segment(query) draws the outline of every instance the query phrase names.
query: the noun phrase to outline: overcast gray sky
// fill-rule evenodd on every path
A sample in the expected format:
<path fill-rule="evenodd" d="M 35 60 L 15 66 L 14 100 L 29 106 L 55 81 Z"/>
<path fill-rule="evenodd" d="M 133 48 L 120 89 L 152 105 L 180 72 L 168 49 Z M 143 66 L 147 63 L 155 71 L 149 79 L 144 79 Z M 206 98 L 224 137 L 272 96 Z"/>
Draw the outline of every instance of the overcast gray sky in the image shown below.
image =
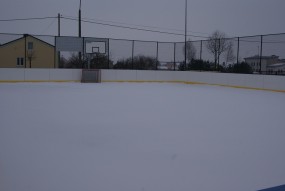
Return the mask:
<path fill-rule="evenodd" d="M 285 0 L 188 0 L 188 28 L 189 34 L 201 36 L 207 36 L 215 30 L 220 30 L 224 32 L 229 36 L 241 36 L 285 32 L 285 26 L 283 20 L 285 17 Z M 185 0 L 86 0 L 82 0 L 82 17 L 92 19 L 102 22 L 111 21 L 120 23 L 109 23 L 120 25 L 123 23 L 132 24 L 127 26 L 143 28 L 135 25 L 144 25 L 156 27 L 151 29 L 183 34 L 184 26 L 184 18 Z M 64 16 L 78 17 L 79 0 L 1 0 L 0 13 L 0 19 L 24 18 L 35 17 L 56 16 L 59 12 Z M 87 36 L 108 38 L 133 39 L 163 41 L 183 41 L 184 37 L 182 36 L 169 35 L 116 28 L 107 26 L 84 23 L 82 25 L 82 36 Z M 57 35 L 57 19 L 48 19 L 50 20 L 32 21 L 6 22 L 0 22 L 1 26 L 0 33 L 21 33 Z M 62 19 L 61 32 L 62 35 L 78 35 L 78 26 L 77 22 Z"/>

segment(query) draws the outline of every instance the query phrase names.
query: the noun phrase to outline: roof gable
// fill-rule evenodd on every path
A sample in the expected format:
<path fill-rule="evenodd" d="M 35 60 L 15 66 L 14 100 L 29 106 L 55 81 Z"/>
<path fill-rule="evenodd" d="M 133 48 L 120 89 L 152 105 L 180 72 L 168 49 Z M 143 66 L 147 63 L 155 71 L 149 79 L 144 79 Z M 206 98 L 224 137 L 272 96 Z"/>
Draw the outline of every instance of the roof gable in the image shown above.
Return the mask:
<path fill-rule="evenodd" d="M 49 46 L 54 47 L 53 45 L 46 42 L 40 39 L 28 34 L 24 34 L 23 37 L 19 38 L 3 44 L 1 45 L 0 46 L 1 47 L 6 46 L 12 43 L 19 41 L 28 37 L 32 37 L 31 38 L 36 40 L 40 42 Z"/>

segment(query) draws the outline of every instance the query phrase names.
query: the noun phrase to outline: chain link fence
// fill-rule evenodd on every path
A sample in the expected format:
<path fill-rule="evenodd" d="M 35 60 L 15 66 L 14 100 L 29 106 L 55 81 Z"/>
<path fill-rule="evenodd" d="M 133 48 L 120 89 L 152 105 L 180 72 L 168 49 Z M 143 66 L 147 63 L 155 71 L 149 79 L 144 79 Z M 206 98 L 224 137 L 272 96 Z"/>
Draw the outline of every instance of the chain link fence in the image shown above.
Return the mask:
<path fill-rule="evenodd" d="M 142 70 L 184 70 L 206 71 L 236 73 L 264 74 L 285 75 L 285 34 L 264 35 L 244 37 L 216 39 L 196 41 L 188 41 L 186 44 L 186 57 L 185 54 L 185 42 L 160 42 L 129 40 L 95 38 L 61 37 L 23 34 L 0 34 L 0 67 L 5 68 L 80 68 L 103 69 L 119 69 Z"/>

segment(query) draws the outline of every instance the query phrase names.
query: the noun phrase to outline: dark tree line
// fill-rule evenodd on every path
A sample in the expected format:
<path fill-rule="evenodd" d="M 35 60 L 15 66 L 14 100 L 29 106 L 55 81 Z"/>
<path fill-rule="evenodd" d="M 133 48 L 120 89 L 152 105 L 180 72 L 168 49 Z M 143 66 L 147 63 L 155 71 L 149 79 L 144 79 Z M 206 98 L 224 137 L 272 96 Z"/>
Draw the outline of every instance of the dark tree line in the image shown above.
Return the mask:
<path fill-rule="evenodd" d="M 67 58 L 61 57 L 60 60 L 59 67 L 62 68 L 81 68 L 100 69 L 108 69 L 113 67 L 113 61 L 110 60 L 107 55 L 99 54 L 95 55 L 91 58 L 86 56 L 81 56 L 81 60 L 79 54 L 72 53 L 71 57 Z"/>
<path fill-rule="evenodd" d="M 159 66 L 159 63 L 156 58 L 152 57 L 145 56 L 141 55 L 133 57 L 131 57 L 126 59 L 122 59 L 118 60 L 116 64 L 115 64 L 113 68 L 116 69 L 129 69 L 146 70 L 153 70 L 157 69 L 157 66 Z"/>
<path fill-rule="evenodd" d="M 212 62 L 201 60 L 192 59 L 190 63 L 186 64 L 186 68 L 185 69 L 185 64 L 183 63 L 179 65 L 179 70 L 183 71 L 187 70 L 206 71 L 213 71 L 229 73 L 239 73 L 252 74 L 253 72 L 251 66 L 244 62 L 238 63 L 239 64 L 221 65 L 216 66 L 214 62 Z"/>
<path fill-rule="evenodd" d="M 63 57 L 61 57 L 59 65 L 60 68 L 80 68 L 101 69 L 127 69 L 148 70 L 153 70 L 157 69 L 157 66 L 159 66 L 159 62 L 154 57 L 150 57 L 141 55 L 124 59 L 119 59 L 115 65 L 113 65 L 113 61 L 109 59 L 107 55 L 99 54 L 92 57 L 92 58 L 84 56 L 80 59 L 80 55 L 73 53 L 70 58 L 67 59 Z"/>

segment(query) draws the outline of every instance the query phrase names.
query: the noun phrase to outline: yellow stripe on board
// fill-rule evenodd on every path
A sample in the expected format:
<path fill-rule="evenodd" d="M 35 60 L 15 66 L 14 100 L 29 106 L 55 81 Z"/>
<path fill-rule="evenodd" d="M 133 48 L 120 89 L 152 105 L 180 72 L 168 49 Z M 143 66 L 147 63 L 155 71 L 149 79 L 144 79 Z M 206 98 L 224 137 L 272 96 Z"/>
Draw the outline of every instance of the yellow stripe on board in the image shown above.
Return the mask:
<path fill-rule="evenodd" d="M 202 85 L 217 86 L 233 88 L 244 89 L 252 90 L 265 91 L 277 92 L 281 93 L 285 93 L 285 90 L 276 90 L 270 89 L 256 88 L 240 86 L 234 86 L 228 85 L 214 84 L 198 82 L 194 82 L 176 81 L 101 81 L 104 82 L 110 82 L 127 83 L 175 83 L 197 85 Z"/>
<path fill-rule="evenodd" d="M 17 81 L 9 80 L 11 81 L 7 80 L 3 80 L 1 81 L 0 82 L 1 83 L 60 83 L 75 82 L 79 82 L 81 81 L 67 80 L 56 80 L 52 81 L 46 80 L 33 80 L 21 81 Z"/>
<path fill-rule="evenodd" d="M 265 91 L 278 92 L 285 93 L 285 90 L 276 90 L 270 89 L 256 88 L 240 86 L 234 86 L 228 85 L 214 84 L 198 82 L 194 82 L 176 81 L 131 81 L 118 80 L 114 81 L 104 80 L 101 82 L 106 82 L 125 83 L 177 83 L 182 84 L 201 85 L 218 86 L 225 87 L 243 89 L 256 90 L 261 91 Z M 82 81 L 70 80 L 57 80 L 51 81 L 37 80 L 19 81 L 9 81 L 4 80 L 6 81 L 0 81 L 0 83 L 67 83 L 73 82 L 77 83 Z"/>

